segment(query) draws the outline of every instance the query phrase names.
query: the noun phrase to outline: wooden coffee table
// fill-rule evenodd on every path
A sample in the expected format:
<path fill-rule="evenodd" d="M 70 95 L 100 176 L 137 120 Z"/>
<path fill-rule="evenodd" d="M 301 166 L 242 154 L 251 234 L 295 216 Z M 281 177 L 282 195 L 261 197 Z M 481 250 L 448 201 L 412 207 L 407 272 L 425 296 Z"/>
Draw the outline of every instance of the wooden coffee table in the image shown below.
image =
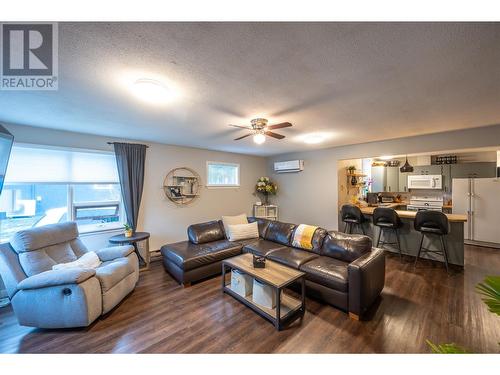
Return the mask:
<path fill-rule="evenodd" d="M 305 274 L 292 268 L 284 266 L 274 261 L 266 260 L 265 268 L 253 268 L 253 255 L 248 253 L 227 259 L 222 261 L 222 291 L 232 296 L 254 311 L 274 324 L 277 330 L 280 330 L 294 321 L 298 318 L 303 316 L 305 312 Z M 233 291 L 230 284 L 226 282 L 226 272 L 235 269 L 248 275 L 261 282 L 271 286 L 276 294 L 276 307 L 273 309 L 267 308 L 254 302 L 251 295 L 245 297 Z M 284 293 L 282 289 L 299 280 L 301 284 L 301 298 L 299 299 Z"/>

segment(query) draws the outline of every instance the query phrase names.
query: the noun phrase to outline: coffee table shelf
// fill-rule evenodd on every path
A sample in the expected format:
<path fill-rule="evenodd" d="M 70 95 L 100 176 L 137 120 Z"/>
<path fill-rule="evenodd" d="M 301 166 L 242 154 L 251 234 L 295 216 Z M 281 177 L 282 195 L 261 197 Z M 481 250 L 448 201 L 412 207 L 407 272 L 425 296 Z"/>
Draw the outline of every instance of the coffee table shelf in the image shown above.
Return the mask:
<path fill-rule="evenodd" d="M 278 330 L 289 324 L 305 314 L 305 274 L 301 272 L 272 261 L 266 260 L 266 268 L 253 268 L 252 254 L 243 254 L 238 256 L 224 260 L 222 263 L 222 291 L 230 295 L 260 315 L 273 323 Z M 230 284 L 226 282 L 226 276 L 227 270 L 236 269 L 247 274 L 261 282 L 271 286 L 276 294 L 276 307 L 272 309 L 265 307 L 254 302 L 251 294 L 245 297 L 232 290 Z M 296 298 L 284 293 L 283 289 L 295 282 L 301 282 L 301 299 Z"/>
<path fill-rule="evenodd" d="M 285 319 L 287 315 L 291 312 L 295 312 L 295 310 L 300 309 L 301 305 L 301 300 L 295 298 L 291 296 L 287 295 L 282 292 L 281 298 L 280 317 L 281 319 Z M 226 292 L 230 291 L 230 295 L 236 294 L 236 298 L 240 299 L 241 298 L 246 300 L 246 302 L 253 305 L 264 312 L 273 317 L 276 317 L 276 308 L 272 309 L 265 307 L 254 302 L 251 294 L 248 296 L 244 297 L 238 294 L 231 290 L 230 284 L 226 284 Z"/>

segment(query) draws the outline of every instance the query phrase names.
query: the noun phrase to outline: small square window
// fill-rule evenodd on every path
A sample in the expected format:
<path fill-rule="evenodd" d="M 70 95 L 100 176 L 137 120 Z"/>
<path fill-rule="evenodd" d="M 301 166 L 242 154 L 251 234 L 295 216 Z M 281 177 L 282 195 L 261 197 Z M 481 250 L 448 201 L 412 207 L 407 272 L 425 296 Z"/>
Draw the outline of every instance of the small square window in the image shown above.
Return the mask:
<path fill-rule="evenodd" d="M 240 168 L 239 164 L 218 162 L 212 162 L 208 161 L 207 164 L 207 187 L 240 187 Z"/>

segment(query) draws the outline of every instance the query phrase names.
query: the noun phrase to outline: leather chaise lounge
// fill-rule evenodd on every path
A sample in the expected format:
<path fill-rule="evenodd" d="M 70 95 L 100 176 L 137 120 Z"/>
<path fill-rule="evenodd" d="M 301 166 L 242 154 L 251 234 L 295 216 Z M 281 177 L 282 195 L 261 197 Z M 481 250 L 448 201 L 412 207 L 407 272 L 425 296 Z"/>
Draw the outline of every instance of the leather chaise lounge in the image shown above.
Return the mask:
<path fill-rule="evenodd" d="M 220 274 L 222 260 L 245 252 L 262 256 L 292 268 L 300 270 L 306 274 L 306 290 L 308 295 L 323 301 L 349 313 L 352 318 L 357 319 L 369 308 L 380 294 L 384 286 L 385 276 L 385 257 L 382 249 L 372 248 L 372 241 L 368 236 L 342 233 L 334 231 L 330 232 L 318 227 L 312 240 L 313 250 L 302 250 L 291 246 L 294 231 L 297 226 L 293 224 L 254 218 L 249 218 L 249 222 L 258 221 L 259 238 L 234 242 L 230 242 L 226 238 L 222 221 L 214 221 L 191 225 L 188 229 L 188 240 L 163 246 L 161 251 L 165 268 L 178 282 L 185 285 Z"/>

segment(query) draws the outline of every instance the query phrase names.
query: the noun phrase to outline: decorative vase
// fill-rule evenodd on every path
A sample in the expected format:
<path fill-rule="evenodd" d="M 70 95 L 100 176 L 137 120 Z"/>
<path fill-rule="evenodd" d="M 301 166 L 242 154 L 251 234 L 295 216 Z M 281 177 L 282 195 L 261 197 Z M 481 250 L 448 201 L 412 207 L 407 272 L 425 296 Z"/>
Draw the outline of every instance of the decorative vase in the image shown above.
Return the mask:
<path fill-rule="evenodd" d="M 265 206 L 269 205 L 269 194 L 264 194 L 264 205 L 267 205 Z"/>
<path fill-rule="evenodd" d="M 127 230 L 126 229 L 124 233 L 125 237 L 129 238 L 132 237 L 133 233 L 133 230 L 131 229 Z"/>
<path fill-rule="evenodd" d="M 355 186 L 357 184 L 357 180 L 356 176 L 352 176 L 351 179 L 351 185 Z"/>

